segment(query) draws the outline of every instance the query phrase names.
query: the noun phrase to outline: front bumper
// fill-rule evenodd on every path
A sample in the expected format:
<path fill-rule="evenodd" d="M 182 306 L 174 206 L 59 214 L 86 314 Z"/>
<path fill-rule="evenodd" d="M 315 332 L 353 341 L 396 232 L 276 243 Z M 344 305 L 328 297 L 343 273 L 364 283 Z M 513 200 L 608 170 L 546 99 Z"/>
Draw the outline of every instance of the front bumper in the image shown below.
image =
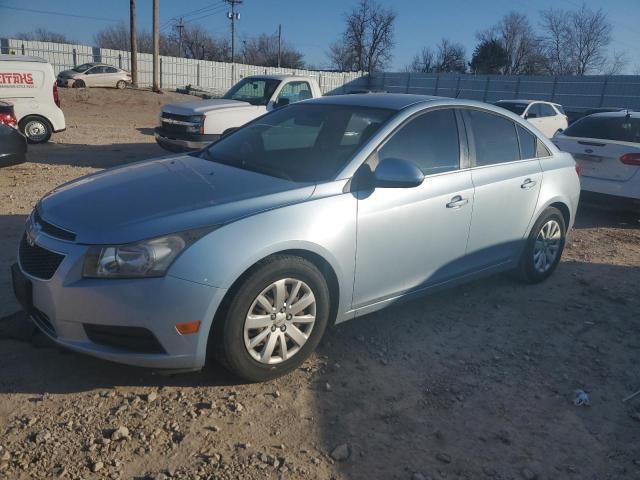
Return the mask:
<path fill-rule="evenodd" d="M 56 82 L 57 86 L 60 87 L 72 87 L 73 84 L 75 80 L 72 78 L 61 77 L 57 77 Z"/>
<path fill-rule="evenodd" d="M 157 126 L 154 130 L 154 135 L 157 143 L 164 149 L 174 152 L 186 152 L 200 150 L 206 147 L 219 139 L 221 135 L 217 134 L 190 134 L 178 132 L 172 132 Z"/>
<path fill-rule="evenodd" d="M 174 370 L 197 370 L 205 366 L 208 335 L 213 318 L 226 290 L 184 280 L 167 275 L 160 278 L 134 279 L 86 279 L 81 276 L 83 259 L 88 247 L 63 241 L 41 233 L 35 243 L 42 248 L 65 256 L 50 280 L 44 280 L 29 274 L 19 260 L 18 265 L 20 270 L 30 283 L 31 302 L 28 313 L 36 325 L 56 343 L 66 348 L 107 360 L 136 366 Z M 126 329 L 122 327 L 136 327 L 128 330 L 149 331 L 161 348 L 154 350 L 115 346 L 108 342 L 101 342 L 95 334 L 96 329 L 110 332 Z M 201 320 L 200 332 L 190 335 L 180 335 L 175 328 L 176 323 Z"/>

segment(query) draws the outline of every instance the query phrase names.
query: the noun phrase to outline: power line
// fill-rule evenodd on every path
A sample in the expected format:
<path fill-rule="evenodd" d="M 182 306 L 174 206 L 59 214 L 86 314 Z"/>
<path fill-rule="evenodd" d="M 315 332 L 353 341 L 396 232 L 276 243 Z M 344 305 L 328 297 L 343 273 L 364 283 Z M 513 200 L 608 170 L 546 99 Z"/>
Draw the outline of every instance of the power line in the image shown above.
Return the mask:
<path fill-rule="evenodd" d="M 179 17 L 184 19 L 191 16 L 204 14 L 220 8 L 225 6 L 224 1 L 220 0 L 211 5 L 194 10 L 182 13 Z M 178 21 L 178 16 L 174 16 L 162 24 L 161 30 L 166 28 L 170 26 L 172 22 Z"/>
<path fill-rule="evenodd" d="M 235 9 L 236 5 L 239 5 L 243 3 L 243 0 L 225 0 L 231 7 L 231 11 L 227 13 L 227 17 L 231 22 L 231 62 L 233 63 L 235 60 L 235 22 L 240 19 L 240 15 Z"/>
<path fill-rule="evenodd" d="M 52 15 L 62 16 L 83 19 L 89 19 L 102 21 L 115 22 L 121 22 L 122 20 L 115 19 L 111 18 L 92 16 L 73 14 L 44 10 L 39 10 L 20 7 L 13 7 L 4 5 L 0 5 L 0 8 L 8 9 L 12 10 L 21 11 L 32 13 Z"/>

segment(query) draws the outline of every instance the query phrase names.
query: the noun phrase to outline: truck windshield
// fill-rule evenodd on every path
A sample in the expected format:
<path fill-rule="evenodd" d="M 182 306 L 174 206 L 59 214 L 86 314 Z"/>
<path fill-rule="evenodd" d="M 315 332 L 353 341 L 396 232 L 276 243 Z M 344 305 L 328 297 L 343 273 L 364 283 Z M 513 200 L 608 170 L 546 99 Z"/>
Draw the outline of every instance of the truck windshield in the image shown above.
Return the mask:
<path fill-rule="evenodd" d="M 266 105 L 269 101 L 280 82 L 279 80 L 271 79 L 249 78 L 245 78 L 232 87 L 222 98 L 240 101 L 247 102 L 253 105 Z"/>
<path fill-rule="evenodd" d="M 366 143 L 395 112 L 391 110 L 345 105 L 311 104 L 294 104 L 265 115 L 223 138 L 199 154 L 204 159 L 298 182 L 316 183 L 333 179 L 346 165 L 358 148 Z"/>

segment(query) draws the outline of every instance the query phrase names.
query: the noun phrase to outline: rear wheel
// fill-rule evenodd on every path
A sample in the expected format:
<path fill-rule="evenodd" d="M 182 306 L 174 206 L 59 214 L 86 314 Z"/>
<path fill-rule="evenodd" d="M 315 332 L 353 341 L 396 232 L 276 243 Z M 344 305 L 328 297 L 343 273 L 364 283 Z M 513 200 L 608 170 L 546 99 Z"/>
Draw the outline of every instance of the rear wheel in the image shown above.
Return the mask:
<path fill-rule="evenodd" d="M 52 128 L 48 121 L 41 117 L 35 116 L 31 116 L 23 119 L 20 123 L 20 129 L 30 143 L 34 144 L 45 143 L 50 139 L 52 132 Z"/>
<path fill-rule="evenodd" d="M 121 80 L 116 83 L 116 88 L 121 89 L 125 89 L 127 85 L 127 82 Z"/>
<path fill-rule="evenodd" d="M 285 374 L 298 367 L 315 350 L 323 335 L 329 319 L 330 301 L 328 287 L 322 274 L 312 263 L 300 257 L 276 255 L 261 262 L 249 273 L 235 292 L 222 318 L 216 318 L 212 341 L 216 355 L 230 371 L 247 381 L 266 381 Z"/>
<path fill-rule="evenodd" d="M 524 281 L 531 283 L 541 282 L 550 276 L 554 271 L 559 263 L 564 248 L 566 236 L 566 225 L 562 213 L 554 207 L 548 207 L 540 216 L 534 225 L 528 238 L 518 268 L 518 276 Z"/>

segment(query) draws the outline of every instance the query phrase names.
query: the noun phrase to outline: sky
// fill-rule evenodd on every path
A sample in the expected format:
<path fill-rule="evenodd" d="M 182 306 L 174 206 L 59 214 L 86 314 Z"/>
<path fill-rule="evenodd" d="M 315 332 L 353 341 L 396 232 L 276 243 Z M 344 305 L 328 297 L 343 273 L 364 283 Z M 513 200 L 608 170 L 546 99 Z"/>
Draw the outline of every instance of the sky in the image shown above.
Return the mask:
<path fill-rule="evenodd" d="M 443 37 L 462 43 L 470 56 L 476 43 L 476 33 L 494 24 L 507 12 L 514 10 L 527 14 L 534 25 L 538 22 L 538 11 L 551 7 L 579 8 L 582 0 L 439 0 L 377 0 L 396 11 L 395 44 L 390 70 L 402 70 L 423 46 L 434 46 Z M 356 0 L 245 0 L 238 8 L 241 16 L 237 26 L 237 40 L 262 33 L 275 33 L 281 23 L 284 39 L 304 54 L 306 63 L 318 67 L 328 67 L 327 51 L 329 45 L 339 37 L 344 28 L 344 14 L 356 4 Z M 128 21 L 129 0 L 28 0 L 0 0 L 0 37 L 9 37 L 17 32 L 29 31 L 41 26 L 65 34 L 80 43 L 92 44 L 95 32 L 111 24 Z M 612 50 L 626 52 L 629 63 L 625 73 L 640 72 L 640 27 L 640 0 L 584 0 L 591 9 L 603 8 L 613 26 Z M 184 16 L 185 22 L 200 23 L 217 36 L 230 36 L 229 22 L 226 17 L 227 8 L 218 0 L 160 0 L 160 25 L 167 29 L 174 18 Z M 138 28 L 151 30 L 152 0 L 138 0 Z M 93 18 L 82 18 L 19 10 L 13 8 L 39 10 Z"/>

